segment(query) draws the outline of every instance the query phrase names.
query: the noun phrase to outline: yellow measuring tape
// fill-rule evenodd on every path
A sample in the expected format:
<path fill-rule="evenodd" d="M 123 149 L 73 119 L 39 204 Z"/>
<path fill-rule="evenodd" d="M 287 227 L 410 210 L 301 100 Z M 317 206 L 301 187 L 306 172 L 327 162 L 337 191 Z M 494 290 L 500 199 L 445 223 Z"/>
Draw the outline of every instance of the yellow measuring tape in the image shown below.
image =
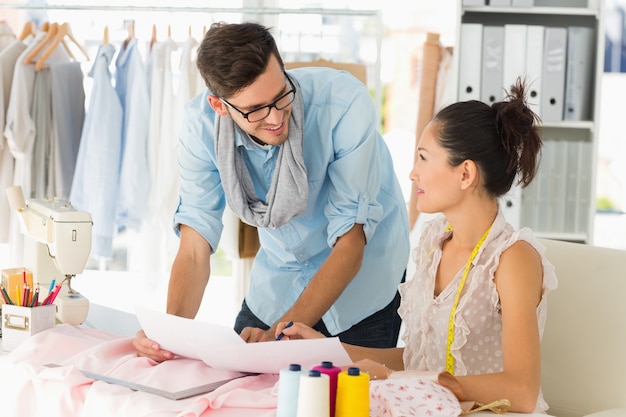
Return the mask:
<path fill-rule="evenodd" d="M 446 353 L 446 369 L 450 374 L 454 375 L 454 359 L 451 353 L 451 347 L 454 340 L 454 318 L 458 305 L 461 293 L 473 261 L 477 255 L 480 248 L 489 234 L 491 227 L 490 226 L 475 246 L 466 264 L 451 310 L 448 326 L 448 331 Z M 452 226 L 448 226 L 445 230 L 452 230 Z"/>

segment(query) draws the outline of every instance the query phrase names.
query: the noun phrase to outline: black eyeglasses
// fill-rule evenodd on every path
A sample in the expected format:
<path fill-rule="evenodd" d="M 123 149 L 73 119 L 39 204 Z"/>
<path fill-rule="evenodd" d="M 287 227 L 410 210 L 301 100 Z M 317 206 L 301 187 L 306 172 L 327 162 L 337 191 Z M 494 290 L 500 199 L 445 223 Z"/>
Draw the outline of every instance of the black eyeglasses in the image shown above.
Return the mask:
<path fill-rule="evenodd" d="M 280 111 L 292 104 L 295 98 L 296 90 L 295 86 L 285 72 L 285 75 L 291 86 L 291 90 L 280 97 L 270 104 L 253 110 L 249 112 L 245 113 L 240 110 L 221 97 L 220 100 L 228 106 L 236 111 L 250 123 L 258 122 L 269 116 L 272 108 L 275 108 Z"/>

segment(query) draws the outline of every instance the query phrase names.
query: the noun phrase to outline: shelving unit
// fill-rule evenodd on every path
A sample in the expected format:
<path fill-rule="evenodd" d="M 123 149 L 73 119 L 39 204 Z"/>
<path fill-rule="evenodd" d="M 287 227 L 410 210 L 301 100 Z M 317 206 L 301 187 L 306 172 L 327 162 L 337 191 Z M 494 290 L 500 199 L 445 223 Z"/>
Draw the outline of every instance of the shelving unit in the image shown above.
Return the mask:
<path fill-rule="evenodd" d="M 510 89 L 512 74 L 526 77 L 530 84 L 529 103 L 542 120 L 542 139 L 544 143 L 538 173 L 533 182 L 525 189 L 515 188 L 503 198 L 502 204 L 507 220 L 516 227 L 530 227 L 539 237 L 587 243 L 592 241 L 595 210 L 595 188 L 601 75 L 603 70 L 604 36 L 603 17 L 604 2 L 600 0 L 509 0 L 510 6 L 471 5 L 490 1 L 459 0 L 457 42 L 459 53 L 455 54 L 456 79 L 454 88 L 459 100 L 477 99 L 489 103 L 502 97 L 494 97 L 493 91 L 503 91 Z M 477 65 L 480 71 L 490 74 L 486 84 L 496 79 L 496 86 L 489 85 L 491 94 L 486 93 L 484 80 L 476 77 Z M 559 32 L 561 37 L 556 48 L 545 43 Z M 563 82 L 561 93 L 555 87 L 555 73 L 559 74 Z M 580 37 L 581 32 L 587 33 L 587 38 Z M 492 33 L 497 34 L 495 42 Z"/>

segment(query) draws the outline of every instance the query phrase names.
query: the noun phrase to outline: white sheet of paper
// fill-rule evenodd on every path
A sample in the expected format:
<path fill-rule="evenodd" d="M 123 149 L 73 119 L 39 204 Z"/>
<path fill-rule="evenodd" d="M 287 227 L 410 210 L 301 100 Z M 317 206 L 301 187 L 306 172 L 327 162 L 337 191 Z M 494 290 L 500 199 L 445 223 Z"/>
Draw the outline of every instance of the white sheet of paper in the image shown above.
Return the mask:
<path fill-rule="evenodd" d="M 245 343 L 233 329 L 223 326 L 184 318 L 135 306 L 137 318 L 147 336 L 161 345 L 161 347 L 178 355 L 201 360 L 213 368 L 243 372 L 266 373 L 276 373 L 294 363 L 300 364 L 303 370 L 309 369 L 325 361 L 330 361 L 337 366 L 351 365 L 351 360 L 337 337 L 318 339 Z"/>

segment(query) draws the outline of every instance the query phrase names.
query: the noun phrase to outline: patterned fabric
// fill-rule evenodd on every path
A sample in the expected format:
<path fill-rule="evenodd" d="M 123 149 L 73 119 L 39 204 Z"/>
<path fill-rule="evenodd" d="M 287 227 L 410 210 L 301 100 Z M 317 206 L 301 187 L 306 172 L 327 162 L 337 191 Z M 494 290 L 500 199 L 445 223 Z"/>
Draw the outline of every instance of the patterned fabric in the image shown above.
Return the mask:
<path fill-rule="evenodd" d="M 398 417 L 421 416 L 459 416 L 462 411 L 461 405 L 451 391 L 435 382 L 427 379 L 406 378 L 370 381 L 370 417 Z"/>

